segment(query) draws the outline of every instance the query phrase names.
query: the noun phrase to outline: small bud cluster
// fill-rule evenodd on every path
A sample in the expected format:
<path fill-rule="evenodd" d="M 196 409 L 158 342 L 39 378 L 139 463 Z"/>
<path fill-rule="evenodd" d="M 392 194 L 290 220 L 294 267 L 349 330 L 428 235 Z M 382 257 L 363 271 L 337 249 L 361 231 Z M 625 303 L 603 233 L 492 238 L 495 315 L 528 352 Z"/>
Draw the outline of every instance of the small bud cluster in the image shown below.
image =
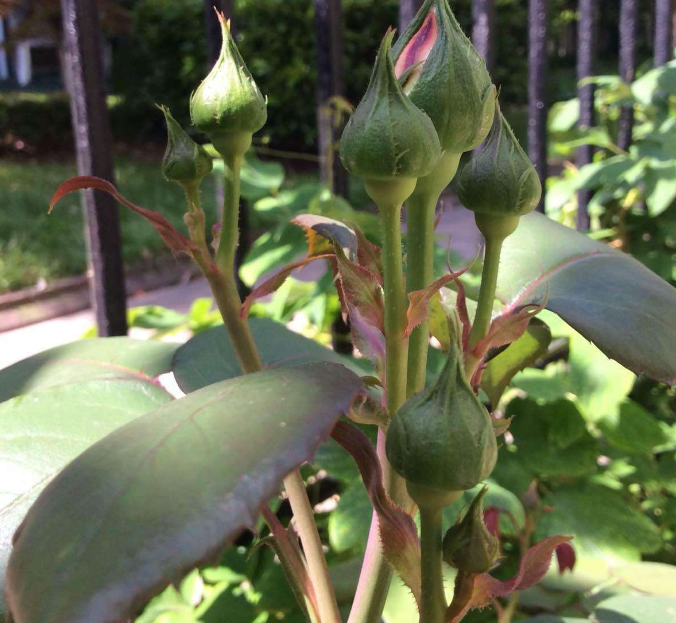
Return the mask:
<path fill-rule="evenodd" d="M 267 119 L 266 101 L 260 92 L 238 51 L 224 15 L 218 13 L 223 40 L 221 51 L 214 67 L 192 96 L 190 102 L 191 119 L 196 128 L 206 134 L 220 154 L 242 156 L 251 143 L 251 135 L 263 127 Z M 173 117 L 167 108 L 160 107 L 165 115 L 168 134 L 168 142 L 163 162 L 163 173 L 168 180 L 175 181 L 186 187 L 198 186 L 205 175 L 211 172 L 213 165 L 211 158 L 204 148 L 195 142 Z"/>

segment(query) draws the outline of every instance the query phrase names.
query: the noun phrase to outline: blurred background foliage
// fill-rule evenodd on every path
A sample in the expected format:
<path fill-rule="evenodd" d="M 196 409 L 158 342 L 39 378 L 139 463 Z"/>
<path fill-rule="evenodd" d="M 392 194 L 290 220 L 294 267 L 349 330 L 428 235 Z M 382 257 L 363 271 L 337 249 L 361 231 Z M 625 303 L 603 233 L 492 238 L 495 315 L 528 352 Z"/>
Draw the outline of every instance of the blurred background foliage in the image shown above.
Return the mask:
<path fill-rule="evenodd" d="M 112 17 L 103 23 L 112 42 L 111 108 L 115 138 L 125 141 L 162 140 L 163 134 L 162 115 L 153 114 L 152 105 L 160 100 L 184 123 L 188 120 L 187 96 L 203 78 L 206 65 L 206 48 L 204 38 L 204 8 L 202 0 L 117 0 L 116 5 L 125 10 L 125 19 L 109 10 Z M 277 148 L 313 151 L 316 139 L 315 108 L 316 74 L 312 0 L 237 0 L 236 16 L 237 42 L 255 78 L 269 100 L 269 121 L 259 139 Z M 377 46 L 387 25 L 397 25 L 397 0 L 343 0 L 346 98 L 356 103 L 365 89 Z M 526 125 L 523 112 L 527 88 L 527 39 L 523 34 L 527 19 L 527 2 L 523 0 L 497 0 L 495 55 L 497 60 L 493 78 L 500 88 L 503 105 L 517 110 L 515 125 L 522 135 Z M 60 96 L 21 97 L 0 93 L 0 136 L 11 134 L 33 147 L 71 146 L 67 102 Z M 577 17 L 575 0 L 553 0 L 549 9 L 550 29 L 548 94 L 549 104 L 575 96 L 575 29 Z M 598 72 L 615 72 L 618 45 L 617 34 L 618 9 L 616 0 L 600 0 L 605 26 L 599 34 Z M 650 58 L 649 37 L 651 13 L 649 0 L 639 0 L 645 11 L 639 11 L 638 57 L 641 61 Z M 471 32 L 471 0 L 455 0 L 452 6 L 465 30 Z M 35 118 L 50 119 L 39 132 Z"/>

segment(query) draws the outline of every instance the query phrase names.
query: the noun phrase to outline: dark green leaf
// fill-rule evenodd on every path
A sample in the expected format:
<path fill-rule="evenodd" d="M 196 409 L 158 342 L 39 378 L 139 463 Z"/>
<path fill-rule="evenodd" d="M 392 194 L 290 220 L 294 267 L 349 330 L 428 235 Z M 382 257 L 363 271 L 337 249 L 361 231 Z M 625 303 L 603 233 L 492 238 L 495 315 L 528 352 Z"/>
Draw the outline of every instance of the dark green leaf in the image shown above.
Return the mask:
<path fill-rule="evenodd" d="M 597 425 L 609 443 L 621 450 L 632 453 L 651 454 L 656 446 L 666 443 L 667 437 L 659 421 L 655 418 L 636 402 L 627 399 L 614 413 L 605 416 Z"/>
<path fill-rule="evenodd" d="M 205 331 L 190 340 L 176 351 L 173 363 L 173 368 L 177 383 L 184 392 L 188 393 L 217 382 L 239 376 L 241 372 L 230 341 L 224 328 L 219 326 Z M 249 322 L 265 368 L 272 368 L 290 366 L 309 362 L 326 361 L 342 364 L 361 373 L 360 368 L 347 359 L 311 340 L 289 330 L 281 324 L 265 318 L 254 318 Z"/>
<path fill-rule="evenodd" d="M 590 483 L 582 483 L 573 487 L 557 489 L 543 498 L 543 503 L 554 508 L 541 517 L 537 530 L 538 538 L 558 534 L 576 535 L 573 544 L 576 549 L 594 556 L 608 552 L 616 556 L 629 556 L 636 552 L 648 553 L 656 551 L 660 547 L 661 541 L 657 528 L 623 493 L 603 486 Z"/>
<path fill-rule="evenodd" d="M 4 609 L 4 583 L 7 561 L 10 554 L 12 536 L 38 495 L 64 466 L 94 443 L 117 428 L 171 400 L 171 396 L 162 387 L 132 376 L 120 378 L 94 379 L 37 390 L 2 403 L 0 407 L 0 503 L 0 614 Z"/>
<path fill-rule="evenodd" d="M 259 506 L 276 493 L 284 476 L 311 456 L 362 387 L 360 379 L 344 367 L 329 363 L 315 363 L 303 366 L 277 368 L 222 382 L 170 403 L 123 426 L 84 452 L 55 478 L 36 501 L 17 534 L 7 573 L 7 596 L 16 623 L 105 623 L 129 618 L 143 602 L 199 564 L 214 560 L 243 527 L 253 527 Z"/>
<path fill-rule="evenodd" d="M 169 370 L 174 352 L 177 348 L 176 344 L 153 341 L 139 341 L 124 337 L 96 338 L 78 341 L 51 349 L 16 363 L 0 371 L 0 402 L 27 392 L 40 388 L 98 378 L 117 378 L 131 375 L 143 380 L 149 380 Z"/>
<path fill-rule="evenodd" d="M 517 231 L 506 239 L 501 260 L 497 296 L 510 308 L 543 300 L 548 293 L 546 307 L 556 313 L 610 357 L 632 370 L 669 383 L 676 383 L 676 315 L 669 311 L 676 308 L 676 290 L 630 256 L 610 248 L 537 213 L 532 213 L 522 218 Z"/>
<path fill-rule="evenodd" d="M 338 552 L 351 552 L 355 554 L 362 554 L 365 549 L 373 512 L 373 507 L 363 484 L 359 481 L 348 486 L 341 494 L 337 508 L 330 514 L 328 526 L 331 546 Z"/>
<path fill-rule="evenodd" d="M 599 452 L 597 443 L 586 430 L 584 420 L 573 403 L 564 399 L 542 406 L 528 399 L 514 399 L 508 404 L 506 416 L 514 418 L 509 429 L 513 435 L 517 449 L 516 456 L 518 461 L 532 471 L 533 477 L 582 476 L 595 470 L 597 457 Z"/>
<path fill-rule="evenodd" d="M 504 391 L 514 376 L 523 369 L 531 365 L 546 352 L 551 340 L 551 333 L 547 325 L 536 318 L 531 320 L 525 333 L 497 356 L 490 360 L 482 376 L 481 387 L 487 395 L 492 406 L 496 407 Z"/>
<path fill-rule="evenodd" d="M 676 598 L 670 597 L 641 596 L 636 595 L 619 595 L 603 601 L 595 608 L 593 615 L 596 622 L 603 623 L 676 623 Z"/>

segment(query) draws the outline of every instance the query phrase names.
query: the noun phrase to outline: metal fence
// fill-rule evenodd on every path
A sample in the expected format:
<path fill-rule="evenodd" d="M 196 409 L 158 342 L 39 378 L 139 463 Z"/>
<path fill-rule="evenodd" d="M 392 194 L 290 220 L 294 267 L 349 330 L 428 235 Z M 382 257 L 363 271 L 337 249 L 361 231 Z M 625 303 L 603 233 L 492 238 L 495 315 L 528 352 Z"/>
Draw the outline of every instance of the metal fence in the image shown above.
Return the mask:
<path fill-rule="evenodd" d="M 112 142 L 105 103 L 99 21 L 96 3 L 89 0 L 61 0 L 67 61 L 70 72 L 68 79 L 79 174 L 96 175 L 113 181 Z M 97 191 L 85 191 L 83 205 L 86 216 L 92 299 L 99 335 L 105 336 L 126 334 L 126 301 L 119 221 L 116 205 L 108 196 Z M 343 95 L 341 0 L 314 0 L 318 79 L 317 93 L 320 154 L 327 154 L 327 148 L 337 140 L 337 130 L 323 111 L 325 102 L 336 95 Z M 548 0 L 528 0 L 529 81 L 528 88 L 528 151 L 544 183 L 547 173 L 547 112 L 545 91 Z M 597 0 L 578 0 L 577 71 L 578 81 L 594 75 L 598 19 Z M 639 0 L 618 0 L 620 13 L 619 28 L 618 72 L 625 81 L 632 81 L 635 71 L 635 48 Z M 473 17 L 472 39 L 490 68 L 494 62 L 495 0 L 473 0 Z M 673 0 L 654 0 L 654 65 L 661 66 L 673 57 Z M 214 28 L 213 9 L 214 4 L 231 18 L 236 10 L 236 0 L 205 0 L 206 38 L 212 59 L 218 50 L 218 31 Z M 594 85 L 587 84 L 578 88 L 580 103 L 580 126 L 591 127 L 594 123 Z M 421 4 L 421 0 L 400 0 L 399 21 L 400 30 L 409 22 Z M 619 140 L 620 147 L 627 148 L 631 140 L 632 110 L 628 108 L 622 112 Z M 345 192 L 345 174 L 334 159 L 331 173 L 324 171 L 324 180 L 331 180 L 336 192 Z M 580 191 L 577 225 L 582 230 L 589 228 L 588 191 Z M 594 151 L 590 145 L 579 148 L 577 159 L 580 166 L 592 161 Z"/>

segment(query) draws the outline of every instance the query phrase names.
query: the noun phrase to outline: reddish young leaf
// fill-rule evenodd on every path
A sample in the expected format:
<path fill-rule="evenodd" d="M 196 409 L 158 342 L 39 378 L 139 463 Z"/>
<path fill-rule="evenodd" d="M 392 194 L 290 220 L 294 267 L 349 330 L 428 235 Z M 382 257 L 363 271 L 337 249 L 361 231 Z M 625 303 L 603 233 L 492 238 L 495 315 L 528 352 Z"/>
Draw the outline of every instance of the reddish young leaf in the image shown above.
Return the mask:
<path fill-rule="evenodd" d="M 548 571 L 554 551 L 560 545 L 571 541 L 572 537 L 558 535 L 543 539 L 528 550 L 521 561 L 518 573 L 511 580 L 501 581 L 485 573 L 477 577 L 471 604 L 472 608 L 485 606 L 489 601 L 491 597 L 499 597 L 504 596 L 516 590 L 523 590 L 537 584 Z"/>
<path fill-rule="evenodd" d="M 455 579 L 453 599 L 446 611 L 446 620 L 450 623 L 459 623 L 472 607 L 472 602 L 475 590 L 474 588 L 476 580 L 479 576 L 475 574 L 458 571 Z"/>
<path fill-rule="evenodd" d="M 489 506 L 484 512 L 483 516 L 484 522 L 489 532 L 494 536 L 499 539 L 500 538 L 499 525 L 499 518 L 501 510 L 497 507 L 493 506 Z"/>
<path fill-rule="evenodd" d="M 346 257 L 341 246 L 334 241 L 334 251 L 337 262 L 338 277 L 340 281 L 345 302 L 349 308 L 356 308 L 367 323 L 382 331 L 384 330 L 384 306 L 382 288 L 376 276 L 367 269 L 352 262 Z"/>
<path fill-rule="evenodd" d="M 131 202 L 121 195 L 113 185 L 106 180 L 93 176 L 78 176 L 65 181 L 57 188 L 50 202 L 49 210 L 50 214 L 56 204 L 65 196 L 78 190 L 93 189 L 103 191 L 113 196 L 115 200 L 129 208 L 144 218 L 153 226 L 167 246 L 173 251 L 178 253 L 182 252 L 192 255 L 202 252 L 198 246 L 187 237 L 175 229 L 166 218 L 154 211 L 143 208 Z"/>
<path fill-rule="evenodd" d="M 421 596 L 420 549 L 417 531 L 414 521 L 408 513 L 391 501 L 384 489 L 381 466 L 375 451 L 370 441 L 362 431 L 347 422 L 339 421 L 333 429 L 332 436 L 342 447 L 352 455 L 358 467 L 364 483 L 379 520 L 380 535 L 385 557 L 411 591 L 419 605 Z"/>
<path fill-rule="evenodd" d="M 488 334 L 477 345 L 473 353 L 479 360 L 483 359 L 490 349 L 511 344 L 522 336 L 525 332 L 531 319 L 544 309 L 544 304 L 540 305 L 531 304 L 523 306 L 514 312 L 510 313 L 503 310 L 491 323 Z"/>
<path fill-rule="evenodd" d="M 573 570 L 576 562 L 576 556 L 574 548 L 568 541 L 557 546 L 555 551 L 559 570 L 559 574 L 563 574 L 567 570 Z"/>
<path fill-rule="evenodd" d="M 456 309 L 463 327 L 462 340 L 463 351 L 466 350 L 469 335 L 471 327 L 467 305 L 467 301 L 464 286 L 460 280 L 456 282 L 458 289 L 458 293 L 456 301 Z"/>
<path fill-rule="evenodd" d="M 308 239 L 308 255 L 315 255 L 319 253 L 323 253 L 330 249 L 330 243 L 335 240 L 343 247 L 348 249 L 352 253 L 356 253 L 358 248 L 358 238 L 353 230 L 345 224 L 337 220 L 318 215 L 310 214 L 304 214 L 294 217 L 290 222 L 303 228 Z M 316 240 L 318 236 L 324 240 Z"/>
<path fill-rule="evenodd" d="M 298 261 L 290 263 L 282 268 L 271 277 L 253 289 L 242 304 L 240 315 L 244 318 L 248 315 L 251 305 L 258 299 L 274 292 L 281 286 L 289 275 L 295 270 L 304 266 L 313 261 L 323 259 L 333 259 L 334 256 L 328 254 L 308 257 Z"/>
<path fill-rule="evenodd" d="M 437 294 L 441 288 L 451 281 L 458 283 L 460 289 L 462 286 L 459 281 L 459 277 L 461 276 L 470 268 L 474 261 L 473 259 L 472 262 L 462 269 L 456 272 L 451 272 L 438 279 L 424 289 L 408 293 L 409 305 L 407 312 L 407 325 L 405 335 L 409 336 L 415 327 L 421 324 L 426 318 L 428 314 L 429 303 L 433 296 Z"/>
<path fill-rule="evenodd" d="M 347 313 L 350 321 L 350 330 L 353 343 L 362 355 L 370 360 L 379 374 L 383 374 L 385 368 L 384 364 L 385 360 L 385 340 L 383 332 L 379 329 L 368 323 L 354 307 L 346 306 Z M 339 298 L 341 290 L 339 287 Z"/>
<path fill-rule="evenodd" d="M 470 609 L 487 607 L 492 598 L 504 596 L 516 590 L 523 590 L 537 584 L 548 571 L 552 556 L 557 547 L 564 543 L 569 543 L 573 538 L 559 535 L 546 538 L 531 547 L 522 559 L 518 573 L 512 579 L 505 581 L 500 581 L 488 574 L 481 574 L 473 577 L 473 591 L 470 599 L 466 600 L 466 592 L 460 595 L 457 605 L 455 596 L 447 612 L 447 623 L 459 623 Z"/>
<path fill-rule="evenodd" d="M 369 241 L 358 227 L 355 227 L 355 234 L 358 242 L 357 251 L 357 260 L 358 264 L 369 271 L 373 273 L 381 286 L 383 283 L 383 267 L 381 253 L 381 248 Z"/>
<path fill-rule="evenodd" d="M 261 541 L 260 543 L 269 544 L 276 552 L 280 560 L 285 575 L 301 609 L 307 614 L 307 609 L 312 609 L 314 616 L 308 617 L 313 621 L 319 621 L 319 611 L 314 588 L 295 533 L 290 529 L 285 529 L 277 517 L 265 504 L 260 510 L 274 538 L 272 541 Z"/>

